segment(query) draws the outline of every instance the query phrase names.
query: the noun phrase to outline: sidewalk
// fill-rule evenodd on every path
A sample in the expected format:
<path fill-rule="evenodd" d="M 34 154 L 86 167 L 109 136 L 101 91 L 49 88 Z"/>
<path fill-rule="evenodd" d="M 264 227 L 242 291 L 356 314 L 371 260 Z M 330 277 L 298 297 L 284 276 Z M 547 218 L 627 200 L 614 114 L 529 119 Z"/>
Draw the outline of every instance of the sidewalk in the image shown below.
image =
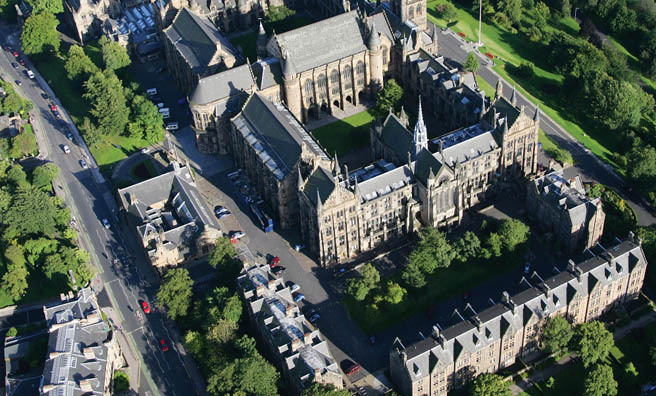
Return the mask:
<path fill-rule="evenodd" d="M 576 354 L 571 353 L 556 361 L 555 364 L 544 369 L 534 373 L 525 379 L 515 384 L 511 384 L 510 389 L 513 395 L 516 395 L 521 393 L 532 387 L 536 383 L 541 382 L 556 374 L 566 368 L 575 361 Z M 613 334 L 615 342 L 616 341 L 626 336 L 634 329 L 646 326 L 652 322 L 656 321 L 656 312 L 652 311 L 652 312 L 640 318 L 617 330 Z"/>
<path fill-rule="evenodd" d="M 130 381 L 130 388 L 138 395 L 141 378 L 140 362 L 139 361 L 134 354 L 129 342 L 127 339 L 125 334 L 120 326 L 121 320 L 112 307 L 101 307 L 102 311 L 106 314 L 109 320 L 114 326 L 121 353 L 125 360 L 126 365 L 123 369 L 128 374 Z"/>

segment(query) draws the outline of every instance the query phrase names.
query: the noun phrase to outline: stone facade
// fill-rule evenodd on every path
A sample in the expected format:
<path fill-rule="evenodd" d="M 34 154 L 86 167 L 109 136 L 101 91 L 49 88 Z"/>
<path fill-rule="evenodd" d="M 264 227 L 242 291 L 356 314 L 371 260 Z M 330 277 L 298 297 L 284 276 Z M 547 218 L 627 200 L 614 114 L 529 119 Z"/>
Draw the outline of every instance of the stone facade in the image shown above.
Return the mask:
<path fill-rule="evenodd" d="M 64 8 L 64 17 L 67 22 L 75 33 L 78 40 L 83 44 L 87 41 L 97 38 L 103 33 L 103 25 L 106 20 L 110 18 L 118 18 L 121 13 L 121 5 L 119 1 L 115 0 L 67 0 L 63 2 Z"/>
<path fill-rule="evenodd" d="M 427 25 L 427 15 L 426 17 L 427 7 L 426 0 L 391 0 L 392 11 L 404 21 L 410 21 L 423 30 L 425 30 Z"/>
<path fill-rule="evenodd" d="M 594 247 L 599 242 L 603 234 L 605 215 L 600 197 L 594 199 L 587 197 L 583 184 L 578 176 L 567 180 L 563 176 L 563 171 L 556 171 L 536 179 L 527 185 L 527 212 L 531 218 L 544 228 L 554 233 L 555 238 L 560 244 L 564 253 L 570 253 L 576 250 Z"/>
<path fill-rule="evenodd" d="M 436 323 L 431 336 L 406 347 L 397 339 L 390 354 L 389 368 L 393 381 L 404 396 L 446 396 L 451 389 L 462 387 L 469 380 L 481 373 L 493 373 L 515 363 L 517 359 L 537 350 L 541 329 L 548 318 L 558 315 L 565 316 L 573 323 L 581 323 L 596 319 L 604 313 L 629 300 L 637 298 L 643 283 L 647 264 L 640 240 L 631 237 L 606 250 L 599 245 L 587 252 L 587 258 L 577 264 L 570 260 L 567 269 L 543 281 L 535 272 L 524 290 L 512 296 L 504 291 L 500 302 L 478 313 L 469 305 L 463 313 L 455 311 L 453 317 L 460 320 L 443 330 Z"/>
<path fill-rule="evenodd" d="M 284 278 L 272 275 L 268 265 L 254 265 L 244 269 L 237 282 L 241 296 L 246 303 L 250 320 L 259 337 L 267 347 L 278 367 L 282 368 L 283 377 L 298 396 L 315 382 L 340 389 L 344 387 L 338 365 L 330 351 L 328 345 L 319 331 L 304 316 L 295 302 L 291 290 L 285 285 Z"/>

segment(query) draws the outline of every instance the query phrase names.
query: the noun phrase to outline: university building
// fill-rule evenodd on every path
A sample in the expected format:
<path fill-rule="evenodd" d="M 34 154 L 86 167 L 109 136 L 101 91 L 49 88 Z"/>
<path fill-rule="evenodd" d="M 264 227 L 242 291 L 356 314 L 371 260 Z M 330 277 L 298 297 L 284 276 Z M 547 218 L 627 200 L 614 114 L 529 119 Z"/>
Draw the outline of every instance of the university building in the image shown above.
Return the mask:
<path fill-rule="evenodd" d="M 629 300 L 637 298 L 642 286 L 647 265 L 640 239 L 631 235 L 627 239 L 607 249 L 600 245 L 586 251 L 587 258 L 577 264 L 570 260 L 565 270 L 544 281 L 536 272 L 529 280 L 524 282 L 525 289 L 512 296 L 505 292 L 501 295 L 501 301 L 477 313 L 470 305 L 463 313 L 455 311 L 453 315 L 461 320 L 445 329 L 436 324 L 431 335 L 413 344 L 406 346 L 397 338 L 390 354 L 389 367 L 393 381 L 404 396 L 446 396 L 450 390 L 461 387 L 480 373 L 493 373 L 515 363 L 518 358 L 524 357 L 538 349 L 541 329 L 548 318 L 558 315 L 565 316 L 573 323 L 581 323 L 599 318 L 602 314 Z"/>

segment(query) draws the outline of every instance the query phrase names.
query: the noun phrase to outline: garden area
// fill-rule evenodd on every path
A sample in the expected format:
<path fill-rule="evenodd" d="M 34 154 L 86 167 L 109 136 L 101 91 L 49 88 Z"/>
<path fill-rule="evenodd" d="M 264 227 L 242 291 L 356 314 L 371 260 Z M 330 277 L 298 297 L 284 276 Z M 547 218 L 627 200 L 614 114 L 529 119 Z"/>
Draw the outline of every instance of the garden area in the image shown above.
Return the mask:
<path fill-rule="evenodd" d="M 369 110 L 362 112 L 329 124 L 311 131 L 312 135 L 317 139 L 327 152 L 331 154 L 336 153 L 340 156 L 369 145 L 370 139 L 370 126 L 374 118 L 373 112 Z"/>

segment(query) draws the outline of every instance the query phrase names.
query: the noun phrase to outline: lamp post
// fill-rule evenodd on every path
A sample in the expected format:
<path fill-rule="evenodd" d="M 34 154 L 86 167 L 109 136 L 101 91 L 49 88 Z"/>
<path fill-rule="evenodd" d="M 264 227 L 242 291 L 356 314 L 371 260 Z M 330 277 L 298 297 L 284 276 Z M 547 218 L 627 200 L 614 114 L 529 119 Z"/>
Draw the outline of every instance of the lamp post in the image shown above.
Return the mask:
<path fill-rule="evenodd" d="M 478 45 L 479 47 L 482 46 L 481 36 L 482 20 L 482 0 L 479 0 L 479 24 L 478 41 Z"/>

